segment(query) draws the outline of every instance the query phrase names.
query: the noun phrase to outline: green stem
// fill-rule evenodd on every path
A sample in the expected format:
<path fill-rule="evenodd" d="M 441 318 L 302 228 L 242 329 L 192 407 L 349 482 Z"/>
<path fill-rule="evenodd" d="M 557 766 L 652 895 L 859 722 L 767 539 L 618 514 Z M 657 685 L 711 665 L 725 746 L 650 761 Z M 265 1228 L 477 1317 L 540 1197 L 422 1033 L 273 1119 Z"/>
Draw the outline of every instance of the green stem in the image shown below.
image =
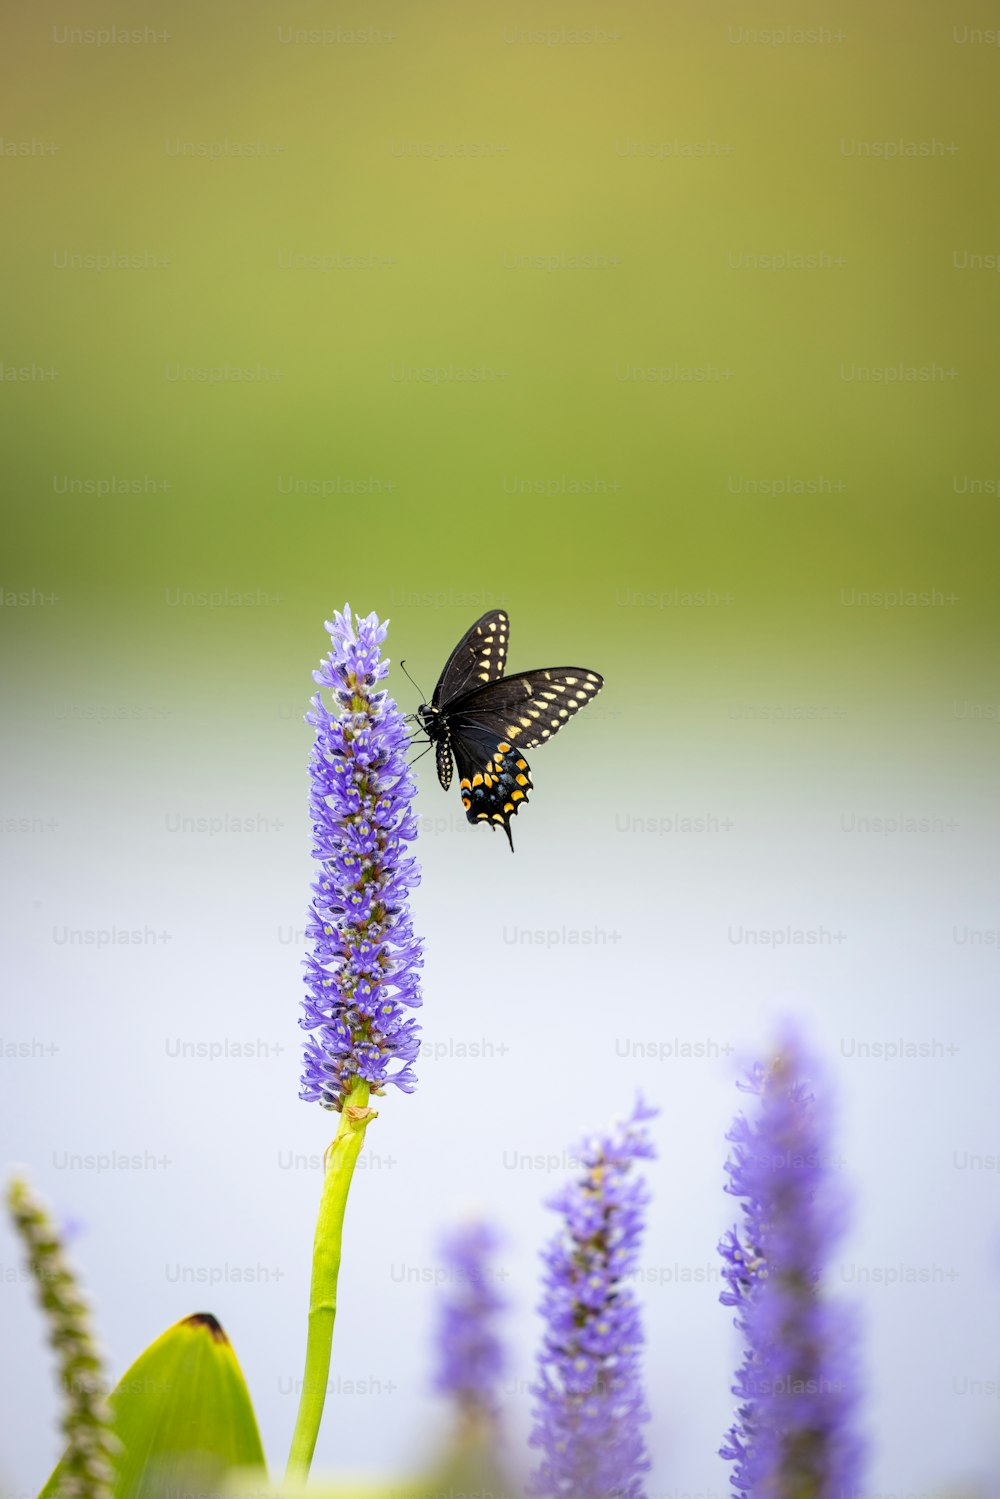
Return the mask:
<path fill-rule="evenodd" d="M 337 1284 L 340 1265 L 343 1223 L 348 1193 L 369 1121 L 377 1114 L 368 1108 L 369 1084 L 357 1078 L 341 1113 L 339 1129 L 327 1153 L 323 1186 L 315 1236 L 305 1366 L 298 1413 L 286 1476 L 304 1481 L 308 1477 L 322 1417 L 328 1383 L 337 1300 Z"/>

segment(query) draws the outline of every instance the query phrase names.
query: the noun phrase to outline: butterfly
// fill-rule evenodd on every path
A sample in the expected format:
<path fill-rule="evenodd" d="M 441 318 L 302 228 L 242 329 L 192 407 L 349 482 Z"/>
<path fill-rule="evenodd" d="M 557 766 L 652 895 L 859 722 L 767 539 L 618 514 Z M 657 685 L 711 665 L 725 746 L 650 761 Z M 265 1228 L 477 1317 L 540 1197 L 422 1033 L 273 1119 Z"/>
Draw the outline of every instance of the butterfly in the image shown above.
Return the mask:
<path fill-rule="evenodd" d="M 522 752 L 545 743 L 603 687 L 603 677 L 587 668 L 553 667 L 504 676 L 510 622 L 504 610 L 492 610 L 477 620 L 455 646 L 441 673 L 430 704 L 421 704 L 415 716 L 436 749 L 436 769 L 441 786 L 448 791 L 453 777 L 453 755 L 457 766 L 462 803 L 470 822 L 488 822 L 491 827 L 502 826 L 513 851 L 510 820 L 526 802 L 532 787 L 530 768 Z"/>

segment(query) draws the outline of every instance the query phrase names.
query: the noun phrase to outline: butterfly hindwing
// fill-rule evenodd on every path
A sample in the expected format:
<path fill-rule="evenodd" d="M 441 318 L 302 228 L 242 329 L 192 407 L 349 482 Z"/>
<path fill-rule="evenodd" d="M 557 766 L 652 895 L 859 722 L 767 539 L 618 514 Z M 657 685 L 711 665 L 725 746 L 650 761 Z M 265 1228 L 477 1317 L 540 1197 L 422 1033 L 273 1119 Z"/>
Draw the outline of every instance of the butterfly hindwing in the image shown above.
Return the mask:
<path fill-rule="evenodd" d="M 453 738 L 477 729 L 488 732 L 522 750 L 536 747 L 555 735 L 561 727 L 596 695 L 603 685 L 603 678 L 590 670 L 576 667 L 554 667 L 520 673 L 476 687 L 450 706 L 448 712 L 449 724 Z"/>
<path fill-rule="evenodd" d="M 452 741 L 459 774 L 462 803 L 470 822 L 488 822 L 493 826 L 502 826 L 513 849 L 510 821 L 527 801 L 532 785 L 528 763 L 518 749 L 509 742 L 486 735 L 480 730 L 465 734 L 454 732 Z"/>
<path fill-rule="evenodd" d="M 453 650 L 441 673 L 432 698 L 432 707 L 445 709 L 456 699 L 481 686 L 495 681 L 503 676 L 509 635 L 509 618 L 504 610 L 493 610 L 486 613 L 472 625 Z"/>

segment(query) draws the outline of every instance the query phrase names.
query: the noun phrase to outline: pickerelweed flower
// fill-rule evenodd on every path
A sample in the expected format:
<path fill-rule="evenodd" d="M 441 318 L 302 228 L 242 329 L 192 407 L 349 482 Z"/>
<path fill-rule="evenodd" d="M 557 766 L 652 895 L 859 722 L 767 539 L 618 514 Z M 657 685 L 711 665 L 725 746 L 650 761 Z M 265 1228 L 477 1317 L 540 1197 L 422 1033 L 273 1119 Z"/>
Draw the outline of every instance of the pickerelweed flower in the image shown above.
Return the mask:
<path fill-rule="evenodd" d="M 496 1326 L 499 1315 L 507 1306 L 507 1299 L 497 1290 L 494 1258 L 502 1243 L 500 1236 L 489 1224 L 474 1220 L 453 1230 L 441 1240 L 447 1287 L 440 1297 L 438 1318 L 436 1390 L 454 1399 L 463 1425 L 488 1432 L 496 1420 L 498 1409 L 498 1387 L 506 1366 L 503 1348 Z"/>
<path fill-rule="evenodd" d="M 330 711 L 316 693 L 307 719 L 317 731 L 310 763 L 314 857 L 321 862 L 308 929 L 314 948 L 306 961 L 308 993 L 300 1025 L 315 1033 L 306 1044 L 301 1097 L 340 1112 L 338 1131 L 324 1158 L 323 1184 L 314 1243 L 305 1369 L 288 1465 L 289 1476 L 303 1483 L 311 1470 L 328 1384 L 347 1198 L 368 1125 L 377 1116 L 368 1099 L 392 1084 L 409 1093 L 415 1085 L 412 1063 L 419 1051 L 418 1024 L 405 1012 L 421 1004 L 418 974 L 423 959 L 409 913 L 409 892 L 419 881 L 419 868 L 406 849 L 418 831 L 411 805 L 415 788 L 405 757 L 410 741 L 396 703 L 377 685 L 389 672 L 380 650 L 387 631 L 374 614 L 354 621 L 348 606 L 327 625 L 333 647 L 313 679 L 334 692 L 336 711 Z"/>
<path fill-rule="evenodd" d="M 846 1308 L 828 1300 L 822 1289 L 822 1274 L 841 1231 L 843 1215 L 829 1178 L 830 1129 L 825 1101 L 809 1087 L 811 1069 L 795 1037 L 789 1034 L 771 1065 L 756 1065 L 741 1088 L 757 1100 L 752 1118 L 740 1114 L 726 1138 L 733 1144 L 726 1190 L 741 1199 L 743 1219 L 719 1244 L 726 1287 L 719 1300 L 736 1309 L 735 1324 L 745 1338 L 744 1358 L 731 1390 L 739 1399 L 737 1418 L 719 1452 L 735 1464 L 731 1479 L 735 1492 L 752 1499 L 841 1499 L 860 1491 L 861 1446 L 854 1428 L 857 1387 L 854 1328 Z"/>
<path fill-rule="evenodd" d="M 547 1204 L 563 1215 L 564 1225 L 542 1256 L 545 1264 L 542 1310 L 546 1324 L 541 1352 L 531 1444 L 542 1450 L 542 1460 L 533 1477 L 532 1492 L 541 1496 L 569 1496 L 573 1499 L 643 1499 L 643 1474 L 649 1466 L 641 1427 L 649 1418 L 641 1385 L 640 1357 L 643 1338 L 638 1302 L 625 1279 L 636 1266 L 648 1197 L 644 1181 L 631 1173 L 635 1160 L 656 1155 L 645 1124 L 658 1112 L 638 1100 L 629 1118 L 582 1144 L 575 1153 L 585 1171 Z"/>
<path fill-rule="evenodd" d="M 321 862 L 307 932 L 314 946 L 306 962 L 308 997 L 303 1003 L 302 1028 L 316 1033 L 306 1042 L 301 1097 L 340 1110 L 358 1077 L 380 1094 L 389 1083 L 409 1093 L 416 1081 L 411 1064 L 419 1052 L 419 1026 L 405 1011 L 421 1004 L 418 974 L 422 959 L 409 912 L 409 891 L 420 881 L 419 868 L 406 849 L 418 830 L 411 803 L 416 789 L 405 758 L 410 739 L 396 703 L 376 685 L 390 670 L 379 651 L 387 632 L 374 613 L 353 622 L 349 606 L 326 625 L 333 646 L 314 676 L 316 683 L 333 690 L 337 711 L 329 711 L 317 692 L 307 719 L 317 731 L 310 764 L 314 857 Z"/>
<path fill-rule="evenodd" d="M 60 1380 L 65 1402 L 62 1429 L 68 1445 L 60 1466 L 58 1499 L 111 1499 L 114 1481 L 114 1461 L 120 1445 L 111 1428 L 111 1420 L 105 1397 L 107 1385 L 102 1356 L 91 1329 L 89 1309 L 64 1254 L 60 1236 L 42 1202 L 23 1178 L 15 1178 L 8 1187 L 8 1204 L 16 1231 L 22 1240 L 39 1299 L 49 1323 L 49 1341 L 58 1356 Z"/>

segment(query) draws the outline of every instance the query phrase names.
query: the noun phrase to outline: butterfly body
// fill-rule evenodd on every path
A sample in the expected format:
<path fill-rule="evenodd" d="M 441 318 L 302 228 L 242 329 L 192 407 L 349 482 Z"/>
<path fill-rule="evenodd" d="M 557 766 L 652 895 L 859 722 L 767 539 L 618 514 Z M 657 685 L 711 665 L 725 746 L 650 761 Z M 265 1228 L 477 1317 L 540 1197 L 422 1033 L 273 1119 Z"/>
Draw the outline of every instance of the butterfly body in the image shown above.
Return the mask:
<path fill-rule="evenodd" d="M 447 791 L 453 778 L 453 758 L 457 766 L 463 806 L 470 821 L 502 826 L 513 849 L 510 820 L 526 802 L 533 785 L 524 752 L 543 743 L 603 687 L 603 678 L 588 669 L 575 667 L 545 668 L 503 677 L 510 623 L 504 611 L 492 611 L 482 616 L 458 642 L 442 672 L 430 704 L 420 704 L 416 717 L 435 747 L 438 779 Z"/>

